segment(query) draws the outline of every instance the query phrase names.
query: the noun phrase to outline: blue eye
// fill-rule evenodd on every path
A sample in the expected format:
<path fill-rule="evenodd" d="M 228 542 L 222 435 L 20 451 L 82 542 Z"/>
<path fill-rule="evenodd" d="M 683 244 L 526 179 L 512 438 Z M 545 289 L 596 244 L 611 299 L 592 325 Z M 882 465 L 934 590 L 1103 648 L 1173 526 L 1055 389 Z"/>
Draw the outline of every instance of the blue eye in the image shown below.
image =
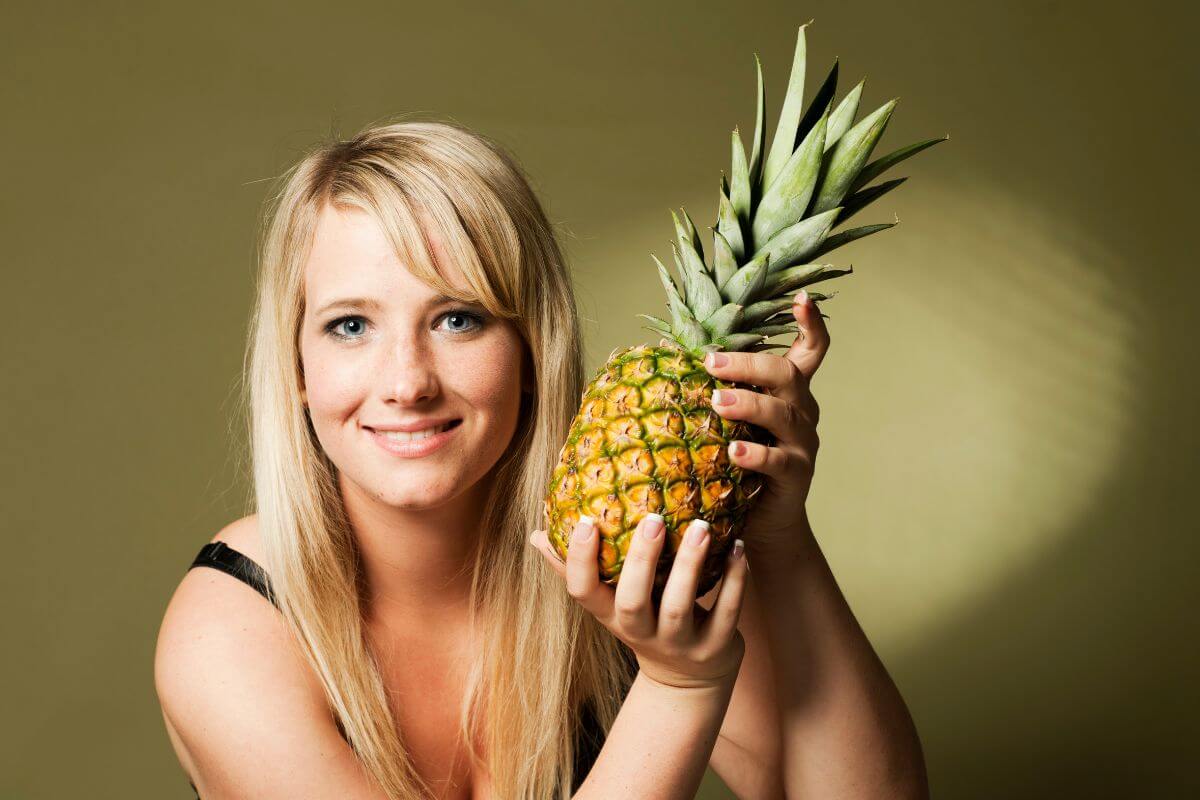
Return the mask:
<path fill-rule="evenodd" d="M 476 329 L 483 327 L 483 320 L 481 316 L 463 309 L 459 309 L 445 313 L 440 319 L 455 321 L 448 330 L 455 333 L 463 333 L 470 332 L 474 329 L 471 326 L 472 322 Z"/>
<path fill-rule="evenodd" d="M 360 334 L 352 332 L 354 327 L 365 330 L 365 320 L 360 316 L 351 315 L 340 317 L 330 322 L 326 325 L 325 330 L 338 338 L 346 340 L 360 338 Z M 336 329 L 346 323 L 349 333 L 341 333 Z"/>

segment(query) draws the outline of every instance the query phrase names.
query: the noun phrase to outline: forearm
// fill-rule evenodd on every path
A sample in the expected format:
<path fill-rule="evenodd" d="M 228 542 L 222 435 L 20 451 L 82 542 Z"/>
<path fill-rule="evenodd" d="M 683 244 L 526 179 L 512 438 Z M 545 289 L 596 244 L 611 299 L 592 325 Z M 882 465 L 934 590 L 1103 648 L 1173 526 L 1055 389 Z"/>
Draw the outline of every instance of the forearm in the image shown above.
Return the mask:
<path fill-rule="evenodd" d="M 921 798 L 928 795 L 924 761 L 915 727 L 903 699 L 848 606 L 805 518 L 797 534 L 794 554 L 759 554 L 757 559 L 747 540 L 747 556 L 762 601 L 781 717 L 784 746 L 783 775 L 787 797 Z"/>
<path fill-rule="evenodd" d="M 632 684 L 621 709 L 588 776 L 574 796 L 575 800 L 587 800 L 618 797 L 642 800 L 691 800 L 695 797 L 707 766 L 732 694 L 733 682 L 713 688 L 683 689 L 666 686 L 649 679 L 640 672 Z"/>

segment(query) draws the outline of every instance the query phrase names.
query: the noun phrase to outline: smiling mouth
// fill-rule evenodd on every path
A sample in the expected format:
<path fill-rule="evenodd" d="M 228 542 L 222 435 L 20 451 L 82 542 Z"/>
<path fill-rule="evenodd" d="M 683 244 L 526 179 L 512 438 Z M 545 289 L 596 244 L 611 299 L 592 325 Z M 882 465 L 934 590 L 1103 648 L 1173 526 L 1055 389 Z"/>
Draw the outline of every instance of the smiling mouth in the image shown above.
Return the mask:
<path fill-rule="evenodd" d="M 453 428 L 457 426 L 461 423 L 461 419 L 456 419 L 440 425 L 420 431 L 411 432 L 397 431 L 381 431 L 367 428 L 373 432 L 392 441 L 402 442 L 417 441 L 429 438 L 442 432 Z"/>

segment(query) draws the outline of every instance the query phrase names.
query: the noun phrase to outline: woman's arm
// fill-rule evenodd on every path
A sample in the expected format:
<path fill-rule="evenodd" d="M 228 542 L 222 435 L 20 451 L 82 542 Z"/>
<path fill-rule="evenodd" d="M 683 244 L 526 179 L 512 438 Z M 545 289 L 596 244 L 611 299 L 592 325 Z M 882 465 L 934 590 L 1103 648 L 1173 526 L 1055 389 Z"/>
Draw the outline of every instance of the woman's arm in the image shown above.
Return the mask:
<path fill-rule="evenodd" d="M 733 686 L 732 679 L 718 686 L 683 688 L 658 683 L 639 671 L 590 773 L 574 796 L 576 800 L 607 799 L 617 797 L 650 800 L 690 800 L 695 797 L 727 709 Z"/>
<path fill-rule="evenodd" d="M 826 796 L 850 798 L 928 798 L 929 792 L 923 755 L 915 726 L 900 694 L 848 606 L 804 514 L 792 557 L 775 552 L 754 554 L 752 534 L 747 539 L 747 551 L 765 631 L 773 678 L 773 694 L 780 708 L 782 744 L 782 778 L 787 798 Z M 748 651 L 758 643 L 747 639 Z"/>
<path fill-rule="evenodd" d="M 767 476 L 765 487 L 748 519 L 744 535 L 754 588 L 747 587 L 746 618 L 739 626 L 748 650 L 722 734 L 754 757 L 762 772 L 777 774 L 786 797 L 908 798 L 928 796 L 924 762 L 915 728 L 902 698 L 851 612 L 814 537 L 805 509 L 818 449 L 819 406 L 811 390 L 811 380 L 828 351 L 831 335 L 813 301 L 801 290 L 792 308 L 800 334 L 782 357 L 765 353 L 712 353 L 704 364 L 714 375 L 761 389 L 737 388 L 714 393 L 713 406 L 723 417 L 751 422 L 773 433 L 776 443 L 734 442 L 729 449 L 732 462 Z M 723 776 L 745 783 L 753 771 L 729 769 L 739 763 L 732 755 L 714 752 L 713 767 Z M 769 721 L 762 708 L 778 707 L 779 720 Z M 764 780 L 757 780 L 764 796 L 771 796 Z M 755 718 L 770 729 L 753 728 Z"/>

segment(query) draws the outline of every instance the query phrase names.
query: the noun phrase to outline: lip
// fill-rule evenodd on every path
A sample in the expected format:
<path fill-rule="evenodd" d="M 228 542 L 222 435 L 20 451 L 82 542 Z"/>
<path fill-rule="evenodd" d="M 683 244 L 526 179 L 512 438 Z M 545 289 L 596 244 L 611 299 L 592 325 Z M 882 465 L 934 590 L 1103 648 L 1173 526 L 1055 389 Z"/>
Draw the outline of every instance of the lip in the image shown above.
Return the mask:
<path fill-rule="evenodd" d="M 374 429 L 366 426 L 361 427 L 381 448 L 391 454 L 406 458 L 419 458 L 430 454 L 444 446 L 456 433 L 462 427 L 461 423 L 425 439 L 405 442 L 391 440 Z M 421 430 L 441 423 L 420 423 L 420 427 L 416 427 L 411 430 Z M 395 426 L 377 429 L 383 431 L 406 430 Z M 448 418 L 445 422 L 453 421 L 458 418 Z"/>

